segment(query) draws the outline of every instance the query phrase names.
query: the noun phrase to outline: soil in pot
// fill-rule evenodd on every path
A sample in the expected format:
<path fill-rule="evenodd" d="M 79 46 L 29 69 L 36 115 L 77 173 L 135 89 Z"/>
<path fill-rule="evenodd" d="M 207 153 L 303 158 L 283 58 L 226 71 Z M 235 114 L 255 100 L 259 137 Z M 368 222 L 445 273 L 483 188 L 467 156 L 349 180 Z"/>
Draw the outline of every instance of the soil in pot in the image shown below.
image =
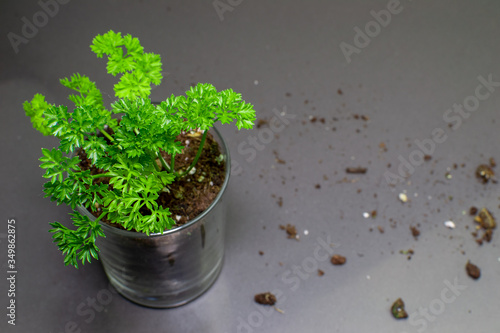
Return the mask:
<path fill-rule="evenodd" d="M 208 132 L 202 153 L 197 163 L 186 176 L 169 185 L 170 192 L 162 192 L 158 199 L 158 203 L 164 207 L 168 207 L 176 224 L 174 228 L 182 225 L 193 219 L 207 209 L 217 196 L 220 191 L 225 179 L 225 164 L 221 159 L 221 153 L 219 145 L 210 133 Z M 176 138 L 185 147 L 181 154 L 176 155 L 175 160 L 175 170 L 182 172 L 188 168 L 196 156 L 202 137 L 202 132 L 191 131 L 182 133 Z M 78 155 L 81 161 L 79 166 L 84 170 L 91 169 L 91 174 L 96 174 L 104 172 L 106 170 L 100 170 L 92 166 L 92 161 L 88 159 L 87 155 L 84 150 L 79 150 Z M 97 178 L 95 182 L 108 183 L 108 178 Z M 123 229 L 120 225 L 110 223 L 105 219 L 102 221 L 115 227 Z M 100 215 L 101 210 L 99 206 L 96 212 L 91 213 L 97 217 Z M 170 156 L 163 152 L 162 155 L 166 161 L 170 161 Z M 149 214 L 146 207 L 142 213 L 145 215 Z"/>

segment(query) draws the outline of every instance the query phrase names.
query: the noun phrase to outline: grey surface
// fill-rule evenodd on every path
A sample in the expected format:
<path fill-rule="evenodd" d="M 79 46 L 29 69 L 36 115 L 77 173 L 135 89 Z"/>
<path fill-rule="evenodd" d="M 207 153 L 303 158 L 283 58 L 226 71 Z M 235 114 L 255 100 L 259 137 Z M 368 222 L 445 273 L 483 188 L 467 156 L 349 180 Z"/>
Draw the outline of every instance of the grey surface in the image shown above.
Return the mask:
<path fill-rule="evenodd" d="M 232 1 L 234 9 L 219 17 L 211 1 L 72 1 L 60 6 L 58 13 L 15 53 L 6 36 L 9 31 L 20 35 L 24 16 L 29 20 L 42 9 L 36 1 L 1 1 L 0 86 L 1 130 L 1 234 L 6 235 L 8 217 L 17 219 L 17 326 L 7 325 L 5 313 L 1 315 L 0 332 L 72 332 L 90 332 L 466 332 L 497 332 L 499 328 L 500 270 L 499 231 L 490 243 L 479 247 L 470 233 L 474 227 L 471 217 L 463 214 L 470 206 L 487 207 L 499 217 L 499 185 L 478 183 L 474 176 L 475 167 L 493 157 L 500 161 L 497 117 L 500 104 L 500 88 L 496 88 L 457 129 L 449 128 L 443 116 L 447 110 L 475 93 L 479 75 L 500 81 L 499 59 L 500 5 L 497 1 L 401 1 L 402 11 L 347 63 L 339 45 L 343 42 L 353 45 L 354 29 L 374 20 L 369 11 L 386 9 L 387 1 Z M 239 132 L 228 126 L 220 128 L 230 145 L 233 161 L 241 166 L 231 180 L 228 196 L 230 203 L 225 263 L 218 281 L 206 294 L 184 307 L 168 310 L 154 310 L 137 306 L 115 294 L 106 306 L 97 305 L 92 317 L 86 302 L 108 293 L 109 284 L 98 262 L 76 270 L 63 265 L 62 257 L 50 240 L 48 221 L 68 221 L 68 208 L 53 205 L 41 192 L 43 172 L 38 168 L 41 147 L 51 148 L 56 142 L 34 131 L 20 104 L 40 91 L 53 103 L 65 104 L 68 92 L 57 80 L 77 72 L 90 76 L 104 92 L 112 92 L 113 78 L 105 73 L 105 63 L 87 48 L 94 36 L 112 29 L 138 36 L 146 50 L 161 54 L 166 75 L 162 85 L 153 91 L 155 101 L 185 91 L 191 83 L 210 82 L 220 89 L 233 88 L 255 105 L 259 118 L 270 120 L 282 111 L 287 113 L 289 123 L 272 138 L 267 126 Z M 416 167 L 409 177 L 392 188 L 383 177 L 386 171 L 397 173 L 399 155 L 406 159 L 418 148 L 414 140 L 430 139 L 435 128 L 443 128 L 448 138 L 435 146 L 432 160 Z M 317 246 L 329 237 L 336 253 L 345 254 L 348 263 L 341 267 L 332 266 Z M 280 293 L 278 306 L 284 313 L 254 304 L 253 294 L 270 290 Z M 395 321 L 389 313 L 390 304 L 399 296 L 405 300 L 411 320 Z M 482 276 L 477 282 L 467 277 L 463 266 L 469 259 L 482 269 Z M 287 239 L 279 224 L 293 223 L 300 232 L 300 241 Z M 247 150 L 253 136 L 270 141 L 253 155 Z M 345 166 L 368 166 L 367 175 L 345 175 Z M 6 239 L 0 234 L 2 272 L 6 270 Z M 6 311 L 6 279 L 1 278 L 1 308 Z M 420 224 L 421 234 L 417 241 L 411 236 L 408 226 Z M 446 281 L 462 286 L 453 298 Z M 398 251 L 411 248 L 416 252 L 410 261 Z M 402 205 L 397 195 L 406 190 L 411 201 Z M 293 273 L 293 266 L 310 268 L 311 273 Z M 377 210 L 377 219 L 365 219 L 362 213 Z M 453 231 L 443 226 L 445 220 L 453 220 L 457 226 Z M 310 116 L 325 117 L 325 123 L 308 121 Z M 369 116 L 369 121 L 355 120 L 354 114 Z M 381 141 L 387 145 L 387 153 L 378 148 Z M 318 278 L 315 265 L 326 273 Z M 427 319 L 420 311 L 430 308 Z M 383 226 L 385 233 L 379 233 L 376 226 Z M 276 155 L 287 164 L 277 164 Z M 449 167 L 452 179 L 444 177 Z M 242 321 L 254 326 L 239 327 Z"/>

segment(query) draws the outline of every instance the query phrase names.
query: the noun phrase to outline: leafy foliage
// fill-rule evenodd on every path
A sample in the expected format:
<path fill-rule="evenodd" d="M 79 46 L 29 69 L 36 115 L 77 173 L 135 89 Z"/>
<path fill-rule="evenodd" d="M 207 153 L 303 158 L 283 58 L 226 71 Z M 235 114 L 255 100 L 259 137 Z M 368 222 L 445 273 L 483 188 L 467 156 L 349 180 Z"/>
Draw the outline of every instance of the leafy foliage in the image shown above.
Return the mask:
<path fill-rule="evenodd" d="M 49 223 L 54 228 L 49 231 L 52 233 L 53 240 L 65 256 L 64 261 L 65 265 L 72 265 L 77 268 L 79 259 L 84 264 L 91 261 L 91 257 L 98 259 L 99 248 L 94 244 L 98 236 L 105 237 L 98 220 L 92 220 L 88 217 L 76 212 L 71 214 L 73 223 L 77 228 L 76 230 L 69 229 L 60 223 L 59 222 Z"/>
<path fill-rule="evenodd" d="M 105 54 L 108 56 L 107 72 L 115 76 L 122 73 L 119 83 L 114 86 L 116 97 L 123 98 L 148 97 L 151 90 L 151 84 L 160 85 L 162 78 L 162 66 L 160 56 L 152 53 L 145 53 L 138 39 L 128 35 L 122 38 L 121 33 L 110 31 L 108 33 L 95 37 L 91 46 L 92 51 L 100 58 Z"/>
<path fill-rule="evenodd" d="M 40 131 L 44 135 L 51 135 L 51 131 L 47 126 L 46 121 L 44 117 L 44 112 L 48 109 L 50 105 L 45 100 L 45 96 L 39 94 L 35 94 L 31 102 L 26 101 L 23 103 L 23 107 L 27 116 L 30 117 L 34 128 Z"/>
<path fill-rule="evenodd" d="M 43 95 L 36 94 L 32 101 L 23 103 L 26 114 L 31 117 L 34 127 L 46 135 L 53 135 L 59 139 L 59 147 L 50 150 L 43 148 L 40 167 L 46 171 L 43 177 L 47 178 L 44 188 L 45 196 L 59 204 L 69 205 L 73 209 L 83 207 L 99 216 L 96 220 L 75 211 L 71 216 L 75 229 L 70 229 L 58 222 L 51 223 L 53 240 L 65 256 L 64 264 L 78 267 L 78 262 L 90 262 L 91 258 L 97 259 L 99 250 L 95 243 L 98 237 L 105 237 L 98 222 L 103 219 L 119 224 L 126 229 L 148 234 L 161 233 L 175 224 L 168 207 L 162 207 L 158 202 L 159 194 L 177 179 L 184 176 L 189 170 L 179 171 L 162 159 L 161 150 L 174 158 L 184 148 L 176 139 L 181 132 L 198 129 L 204 131 L 202 142 L 217 120 L 224 124 L 235 121 L 238 129 L 252 127 L 255 120 L 255 112 L 252 105 L 244 102 L 239 94 L 230 89 L 218 92 L 211 84 L 199 84 L 189 90 L 185 96 L 171 96 L 156 106 L 148 99 L 152 84 L 159 84 L 161 80 L 161 61 L 158 55 L 145 53 L 137 38 L 111 31 L 95 38 L 91 47 L 98 57 L 108 56 L 107 71 L 113 75 L 123 74 L 114 89 L 118 98 L 109 111 L 104 107 L 101 93 L 88 77 L 78 74 L 61 80 L 61 84 L 79 93 L 68 97 L 76 106 L 70 113 L 67 107 L 48 104 Z M 80 168 L 80 157 L 75 155 L 79 150 L 83 150 L 94 167 L 93 171 Z M 202 143 L 192 166 L 196 163 L 203 147 Z M 106 178 L 107 182 L 95 181 Z M 119 116 L 119 123 L 113 115 Z"/>
<path fill-rule="evenodd" d="M 103 103 L 103 99 L 102 95 L 100 91 L 96 86 L 95 82 L 90 81 L 90 79 L 86 76 L 75 73 L 70 79 L 66 78 L 60 80 L 61 84 L 66 87 L 74 90 L 80 93 L 80 95 L 70 95 L 69 98 L 77 106 L 87 105 L 92 106 L 100 110 L 104 109 Z"/>

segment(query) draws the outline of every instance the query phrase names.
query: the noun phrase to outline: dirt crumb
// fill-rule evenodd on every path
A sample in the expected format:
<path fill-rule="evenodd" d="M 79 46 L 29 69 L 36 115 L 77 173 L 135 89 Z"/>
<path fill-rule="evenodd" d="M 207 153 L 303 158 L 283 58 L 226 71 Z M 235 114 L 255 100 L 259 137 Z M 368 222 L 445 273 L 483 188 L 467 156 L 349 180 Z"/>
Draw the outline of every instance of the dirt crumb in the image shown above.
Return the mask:
<path fill-rule="evenodd" d="M 345 264 L 347 258 L 341 255 L 336 254 L 334 255 L 333 255 L 331 259 L 331 263 L 334 265 L 341 265 Z"/>
<path fill-rule="evenodd" d="M 323 276 L 325 274 L 323 270 L 319 269 L 318 270 L 317 272 L 318 276 Z"/>
<path fill-rule="evenodd" d="M 489 210 L 485 208 L 482 208 L 478 215 L 474 218 L 475 222 L 477 222 L 482 228 L 487 229 L 494 229 L 496 226 L 496 221 L 495 219 Z"/>
<path fill-rule="evenodd" d="M 394 318 L 397 319 L 404 319 L 408 317 L 408 315 L 406 311 L 405 310 L 405 305 L 402 299 L 400 298 L 399 298 L 392 304 L 391 308 L 391 312 Z"/>
<path fill-rule="evenodd" d="M 269 292 L 264 292 L 266 293 L 256 294 L 254 297 L 255 302 L 259 304 L 266 305 L 274 305 L 276 302 L 277 301 L 276 296 Z"/>
<path fill-rule="evenodd" d="M 483 245 L 484 241 L 491 242 L 493 235 L 493 231 L 496 227 L 496 220 L 488 209 L 482 208 L 479 212 L 474 218 L 474 221 L 478 224 L 476 227 L 477 230 L 471 233 L 478 245 Z M 470 214 L 473 215 L 478 212 L 477 208 L 473 207 L 470 210 Z M 482 230 L 482 236 L 479 234 Z"/>
<path fill-rule="evenodd" d="M 416 241 L 420 235 L 420 231 L 417 227 L 413 226 L 410 226 L 411 233 L 413 237 L 414 237 Z"/>
<path fill-rule="evenodd" d="M 410 248 L 411 249 L 405 250 L 400 250 L 400 254 L 407 255 L 407 260 L 411 260 L 411 259 L 415 252 L 414 250 Z"/>
<path fill-rule="evenodd" d="M 365 174 L 367 172 L 367 168 L 359 167 L 347 167 L 345 171 L 349 174 Z"/>
<path fill-rule="evenodd" d="M 268 124 L 268 121 L 264 119 L 258 119 L 257 122 L 256 128 L 257 126 L 257 128 L 261 128 L 263 126 Z"/>
<path fill-rule="evenodd" d="M 491 179 L 495 182 L 494 178 L 495 174 L 493 170 L 489 165 L 484 164 L 477 166 L 476 173 L 476 177 L 484 184 L 488 183 Z"/>
<path fill-rule="evenodd" d="M 279 157 L 279 153 L 275 150 L 273 150 L 273 154 L 275 155 L 275 159 L 276 163 L 281 164 L 286 164 L 286 161 L 282 159 Z"/>
<path fill-rule="evenodd" d="M 466 271 L 469 276 L 474 279 L 479 279 L 481 274 L 480 271 L 480 269 L 475 265 L 468 261 L 465 268 L 466 268 Z"/>
<path fill-rule="evenodd" d="M 287 238 L 291 239 L 295 239 L 298 240 L 299 238 L 297 231 L 295 226 L 290 224 L 285 225 L 287 226 L 281 225 L 278 227 L 282 230 L 285 230 L 287 234 Z"/>

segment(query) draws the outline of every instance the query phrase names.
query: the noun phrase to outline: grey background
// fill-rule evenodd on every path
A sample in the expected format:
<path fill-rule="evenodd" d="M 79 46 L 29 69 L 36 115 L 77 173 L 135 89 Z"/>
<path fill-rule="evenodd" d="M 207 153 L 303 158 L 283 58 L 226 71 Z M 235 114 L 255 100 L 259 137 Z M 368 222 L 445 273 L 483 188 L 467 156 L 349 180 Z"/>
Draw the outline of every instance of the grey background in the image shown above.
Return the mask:
<path fill-rule="evenodd" d="M 498 88 L 455 130 L 442 118 L 446 111 L 475 93 L 479 75 L 500 82 L 499 58 L 500 6 L 497 1 L 401 1 L 398 14 L 347 62 L 339 46 L 343 42 L 354 45 L 355 27 L 362 29 L 374 19 L 370 12 L 386 9 L 388 1 L 232 1 L 231 10 L 219 16 L 212 1 L 70 1 L 60 7 L 16 53 L 7 36 L 9 31 L 22 36 L 23 17 L 30 21 L 43 9 L 37 1 L 1 1 L 0 75 L 1 143 L 0 239 L 2 271 L 6 272 L 6 219 L 13 217 L 17 220 L 17 326 L 7 325 L 5 313 L 0 322 L 1 332 L 66 332 L 109 332 L 435 332 L 498 332 L 500 258 L 498 233 L 490 243 L 479 247 L 470 234 L 475 225 L 466 213 L 470 206 L 487 207 L 499 217 L 499 185 L 479 183 L 474 176 L 475 167 L 493 157 L 500 161 L 497 117 L 500 101 Z M 65 104 L 69 91 L 57 81 L 76 72 L 90 76 L 101 90 L 112 95 L 113 78 L 105 72 L 105 60 L 96 58 L 88 47 L 94 36 L 112 29 L 138 37 L 147 51 L 161 54 L 165 73 L 163 84 L 151 93 L 154 101 L 186 91 L 191 83 L 211 82 L 219 89 L 233 88 L 256 107 L 258 118 L 268 120 L 285 111 L 290 123 L 270 138 L 268 125 L 240 133 L 230 126 L 220 127 L 240 168 L 233 174 L 227 194 L 229 203 L 225 264 L 218 280 L 207 293 L 186 306 L 168 310 L 153 310 L 135 305 L 116 294 L 93 314 L 78 315 L 77 307 L 88 310 L 87 299 L 107 296 L 108 282 L 98 262 L 78 269 L 66 267 L 48 232 L 50 221 L 68 222 L 68 209 L 42 198 L 43 171 L 38 167 L 41 147 L 52 148 L 57 142 L 34 131 L 22 109 L 22 102 L 41 92 L 53 103 Z M 434 128 L 443 128 L 448 138 L 435 146 L 431 160 L 415 167 L 404 181 L 390 187 L 383 174 L 388 171 L 396 173 L 401 160 L 419 149 L 414 140 L 431 139 Z M 326 260 L 313 259 L 319 240 L 329 238 L 336 252 L 347 256 L 347 264 L 336 268 Z M 253 294 L 270 290 L 279 291 L 278 311 L 254 304 Z M 411 320 L 395 321 L 389 313 L 390 304 L 400 296 L 405 302 Z M 474 282 L 463 270 L 468 259 L 482 268 L 482 277 Z M 288 239 L 278 225 L 292 223 L 299 231 L 300 241 Z M 253 157 L 247 150 L 252 136 L 268 142 Z M 366 175 L 345 175 L 346 166 L 367 166 Z M 3 277 L 0 284 L 1 309 L 7 307 L 7 283 Z M 409 225 L 418 225 L 422 235 L 416 241 L 410 234 Z M 445 282 L 461 285 L 452 301 L 444 302 L 454 295 Z M 411 248 L 416 252 L 410 261 L 398 251 Z M 401 204 L 397 195 L 405 190 L 411 201 Z M 376 219 L 365 219 L 362 213 L 377 210 Z M 457 223 L 454 231 L 443 227 L 447 219 Z M 354 118 L 355 114 L 369 116 L 369 122 Z M 325 118 L 325 123 L 309 121 L 310 117 Z M 317 277 L 315 265 L 326 273 Z M 449 168 L 452 179 L 444 177 Z M 276 156 L 287 163 L 277 164 Z M 421 311 L 430 311 L 427 320 Z M 378 147 L 383 141 L 386 153 Z"/>

